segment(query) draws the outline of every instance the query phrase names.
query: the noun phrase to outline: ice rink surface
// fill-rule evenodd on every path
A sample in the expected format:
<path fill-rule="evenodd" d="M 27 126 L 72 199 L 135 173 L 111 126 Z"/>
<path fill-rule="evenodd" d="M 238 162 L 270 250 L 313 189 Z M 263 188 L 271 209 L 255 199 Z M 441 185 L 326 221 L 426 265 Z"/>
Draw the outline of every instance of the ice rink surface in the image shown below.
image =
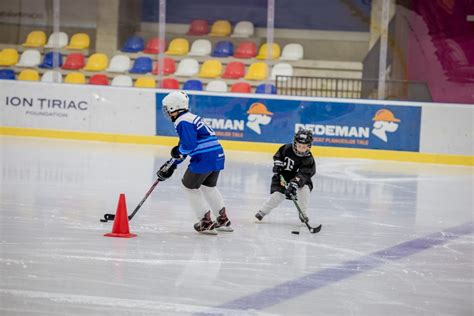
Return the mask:
<path fill-rule="evenodd" d="M 272 163 L 270 154 L 226 151 L 226 168 L 218 182 L 235 231 L 214 236 L 201 235 L 192 230 L 196 219 L 184 196 L 180 181 L 186 165 L 180 166 L 172 179 L 160 184 L 130 223 L 130 230 L 139 237 L 128 239 L 103 237 L 112 229 L 112 223 L 98 222 L 104 213 L 115 213 L 119 194 L 125 192 L 129 213 L 134 209 L 154 180 L 154 173 L 169 156 L 169 147 L 11 137 L 0 137 L 1 184 L 0 203 L 0 315 L 398 315 L 473 315 L 474 248 L 473 243 L 473 168 L 453 166 L 346 159 L 317 158 L 317 173 L 308 214 L 312 225 L 324 224 L 321 232 L 313 235 L 300 223 L 293 205 L 288 200 L 257 224 L 254 215 L 268 195 Z M 295 229 L 301 230 L 299 235 L 290 234 Z"/>

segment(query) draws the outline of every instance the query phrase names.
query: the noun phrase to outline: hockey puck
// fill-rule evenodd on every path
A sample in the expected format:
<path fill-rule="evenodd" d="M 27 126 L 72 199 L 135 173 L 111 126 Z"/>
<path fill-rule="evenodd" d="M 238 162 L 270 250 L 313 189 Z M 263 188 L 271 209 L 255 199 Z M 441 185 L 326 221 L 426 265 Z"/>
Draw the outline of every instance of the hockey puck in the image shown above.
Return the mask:
<path fill-rule="evenodd" d="M 299 235 L 301 233 L 298 231 L 293 231 L 290 233 Z"/>
<path fill-rule="evenodd" d="M 100 219 L 100 222 L 107 222 L 107 220 L 105 219 Z"/>

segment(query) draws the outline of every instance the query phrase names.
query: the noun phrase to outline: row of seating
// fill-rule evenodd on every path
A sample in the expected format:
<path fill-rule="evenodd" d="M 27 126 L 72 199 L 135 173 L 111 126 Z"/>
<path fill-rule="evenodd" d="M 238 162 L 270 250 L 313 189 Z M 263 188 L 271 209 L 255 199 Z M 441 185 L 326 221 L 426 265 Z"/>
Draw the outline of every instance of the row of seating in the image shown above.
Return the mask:
<path fill-rule="evenodd" d="M 228 36 L 232 33 L 232 28 L 231 23 L 227 20 L 218 20 L 213 23 L 211 28 L 209 31 L 209 24 L 207 20 L 197 19 L 192 21 L 186 34 L 188 35 L 201 36 L 206 35 L 223 37 Z M 230 36 L 235 37 L 250 37 L 254 35 L 254 26 L 252 22 L 248 21 L 240 21 L 235 25 L 233 34 Z"/>
<path fill-rule="evenodd" d="M 249 58 L 266 59 L 299 60 L 303 59 L 304 53 L 303 45 L 296 43 L 292 43 L 285 45 L 282 52 L 279 43 L 272 43 L 271 46 L 266 43 L 262 44 L 259 49 L 257 55 L 257 46 L 255 42 L 251 41 L 241 41 L 234 50 L 234 43 L 230 41 L 220 41 L 215 44 L 213 49 L 210 40 L 204 39 L 200 39 L 196 40 L 192 43 L 191 48 L 188 40 L 184 38 L 175 38 L 170 42 L 165 54 L 172 55 L 207 56 L 220 57 L 231 57 L 248 59 Z M 166 45 L 164 41 L 156 37 L 149 40 L 146 45 L 143 38 L 139 36 L 131 36 L 125 43 L 121 49 L 122 52 L 129 53 L 137 53 L 142 52 L 152 54 L 157 54 L 163 51 Z"/>
<path fill-rule="evenodd" d="M 49 52 L 44 55 L 43 61 L 41 64 L 41 55 L 38 50 L 30 49 L 23 52 L 20 59 L 19 59 L 17 50 L 9 48 L 5 48 L 0 54 L 0 66 L 13 66 L 30 68 L 37 67 L 50 69 L 57 67 L 61 67 L 68 70 L 79 70 L 81 69 L 94 72 L 103 71 L 124 73 L 126 72 L 140 74 L 152 73 L 159 74 L 159 62 L 155 62 L 149 57 L 138 57 L 134 62 L 132 67 L 130 57 L 126 55 L 116 55 L 111 59 L 110 64 L 107 55 L 99 53 L 93 54 L 89 57 L 86 64 L 84 55 L 79 53 L 72 53 L 67 56 L 66 60 L 63 65 L 63 56 L 58 52 Z M 194 59 L 188 58 L 182 59 L 177 68 L 174 59 L 165 57 L 163 61 L 163 74 L 167 75 L 175 73 L 178 76 L 192 77 L 197 76 L 203 78 L 216 78 L 220 76 L 226 79 L 238 79 L 244 77 L 248 80 L 265 80 L 268 76 L 268 64 L 261 62 L 255 62 L 250 65 L 246 74 L 245 71 L 245 65 L 241 62 L 231 62 L 227 64 L 224 73 L 222 63 L 218 60 L 208 60 L 204 62 L 200 68 L 198 61 Z M 293 76 L 293 67 L 287 63 L 279 63 L 273 66 L 271 73 L 271 79 L 275 81 L 276 75 Z"/>
<path fill-rule="evenodd" d="M 79 84 L 106 85 L 125 87 L 157 88 L 157 86 L 155 78 L 146 76 L 137 78 L 134 83 L 130 76 L 124 75 L 117 75 L 110 81 L 106 74 L 94 74 L 87 82 L 85 74 L 78 72 L 73 72 L 69 73 L 65 76 L 64 81 L 61 72 L 50 70 L 45 72 L 41 77 L 38 71 L 31 69 L 25 69 L 19 73 L 18 80 L 23 81 L 39 81 L 51 83 L 60 83 Z M 187 81 L 183 84 L 182 89 L 187 90 L 222 92 L 228 92 L 228 86 L 226 82 L 222 80 L 213 80 L 208 83 L 205 88 L 200 80 L 192 79 Z M 238 82 L 231 85 L 230 92 L 247 93 L 252 93 L 252 87 L 249 83 L 243 82 Z M 167 89 L 180 89 L 180 82 L 174 78 L 166 78 L 161 81 L 160 88 Z M 255 93 L 267 93 L 276 94 L 276 89 L 274 85 L 270 84 L 260 84 L 255 88 Z M 15 73 L 13 69 L 0 69 L 0 79 L 7 80 L 15 80 Z"/>
<path fill-rule="evenodd" d="M 27 36 L 26 41 L 21 45 L 27 47 L 31 47 L 60 48 L 65 48 L 75 50 L 80 50 L 89 48 L 90 44 L 90 38 L 88 34 L 84 33 L 77 33 L 72 36 L 68 44 L 69 39 L 67 33 L 63 32 L 53 32 L 49 37 L 47 43 L 46 40 L 47 37 L 45 31 L 36 30 L 31 32 Z"/>

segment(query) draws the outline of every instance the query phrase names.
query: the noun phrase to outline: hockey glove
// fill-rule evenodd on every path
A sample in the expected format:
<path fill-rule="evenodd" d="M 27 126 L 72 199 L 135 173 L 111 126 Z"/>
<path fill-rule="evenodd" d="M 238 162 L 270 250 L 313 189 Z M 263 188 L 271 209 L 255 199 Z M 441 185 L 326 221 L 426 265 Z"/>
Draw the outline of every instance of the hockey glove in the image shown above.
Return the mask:
<path fill-rule="evenodd" d="M 297 200 L 297 193 L 298 185 L 296 182 L 292 181 L 288 184 L 288 185 L 285 191 L 285 193 L 286 199 L 293 200 Z"/>
<path fill-rule="evenodd" d="M 278 174 L 279 174 L 283 171 L 285 164 L 285 163 L 279 160 L 275 160 L 274 163 L 273 169 L 273 173 Z"/>
<path fill-rule="evenodd" d="M 157 172 L 157 176 L 160 181 L 164 181 L 171 177 L 177 167 L 175 164 L 170 165 L 170 162 L 168 161 L 164 164 L 163 164 Z"/>
<path fill-rule="evenodd" d="M 171 153 L 171 157 L 175 159 L 176 159 L 177 162 L 180 163 L 186 158 L 186 155 L 183 155 L 179 150 L 179 146 L 176 146 L 172 148 Z"/>

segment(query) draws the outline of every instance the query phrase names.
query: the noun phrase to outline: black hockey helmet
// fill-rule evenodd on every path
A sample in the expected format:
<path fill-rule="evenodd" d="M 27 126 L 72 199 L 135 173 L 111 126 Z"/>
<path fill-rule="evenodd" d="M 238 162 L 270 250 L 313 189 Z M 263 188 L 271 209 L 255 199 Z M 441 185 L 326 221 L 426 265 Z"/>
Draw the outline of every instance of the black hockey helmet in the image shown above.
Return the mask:
<path fill-rule="evenodd" d="M 310 130 L 300 129 L 296 132 L 296 133 L 294 137 L 293 144 L 293 150 L 296 155 L 302 157 L 306 156 L 309 154 L 313 141 L 313 134 Z M 304 152 L 300 152 L 297 150 L 296 143 L 308 145 L 308 150 Z"/>

